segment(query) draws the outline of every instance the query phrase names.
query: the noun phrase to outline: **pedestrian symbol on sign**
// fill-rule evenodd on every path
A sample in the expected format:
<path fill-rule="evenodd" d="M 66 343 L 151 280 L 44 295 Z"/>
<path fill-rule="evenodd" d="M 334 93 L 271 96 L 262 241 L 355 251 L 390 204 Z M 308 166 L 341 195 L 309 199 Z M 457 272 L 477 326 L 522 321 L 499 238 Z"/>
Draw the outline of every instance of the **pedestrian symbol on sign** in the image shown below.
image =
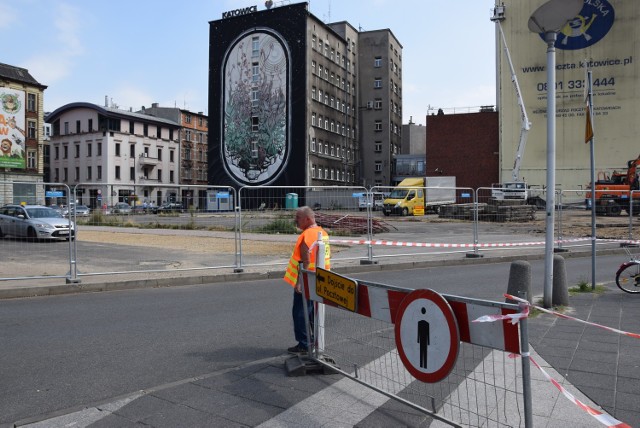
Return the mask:
<path fill-rule="evenodd" d="M 399 354 L 406 368 L 415 378 L 424 382 L 438 382 L 448 375 L 452 369 L 457 358 L 459 347 L 459 335 L 457 323 L 453 311 L 444 297 L 431 290 L 416 290 L 407 295 L 400 304 L 396 317 L 395 330 L 395 339 Z"/>

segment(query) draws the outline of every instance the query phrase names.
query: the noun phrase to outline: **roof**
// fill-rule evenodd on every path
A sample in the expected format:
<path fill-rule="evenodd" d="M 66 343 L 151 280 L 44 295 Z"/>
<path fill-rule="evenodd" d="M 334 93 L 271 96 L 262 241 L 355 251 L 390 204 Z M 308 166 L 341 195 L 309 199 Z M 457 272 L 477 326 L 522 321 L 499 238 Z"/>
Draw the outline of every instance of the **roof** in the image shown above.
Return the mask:
<path fill-rule="evenodd" d="M 160 118 L 146 114 L 132 112 L 109 107 L 105 107 L 90 103 L 82 102 L 76 102 L 67 104 L 48 114 L 45 118 L 45 122 L 50 123 L 63 113 L 75 109 L 86 108 L 95 110 L 104 115 L 109 117 L 129 119 L 135 119 L 140 122 L 155 123 L 161 123 L 175 127 L 181 127 L 177 122 L 167 119 Z"/>
<path fill-rule="evenodd" d="M 30 75 L 27 69 L 22 68 L 2 63 L 0 63 L 0 77 L 15 81 L 33 85 L 45 89 L 47 86 L 40 84 L 34 77 Z"/>

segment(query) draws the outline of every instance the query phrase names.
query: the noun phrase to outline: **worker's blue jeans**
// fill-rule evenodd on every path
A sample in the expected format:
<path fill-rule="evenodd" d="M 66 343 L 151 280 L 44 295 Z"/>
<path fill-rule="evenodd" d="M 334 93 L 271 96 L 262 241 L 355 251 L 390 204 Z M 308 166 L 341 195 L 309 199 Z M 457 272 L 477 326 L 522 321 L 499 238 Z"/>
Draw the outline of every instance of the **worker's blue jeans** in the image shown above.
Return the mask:
<path fill-rule="evenodd" d="M 297 293 L 294 288 L 293 297 L 292 315 L 293 319 L 295 340 L 298 341 L 298 346 L 308 349 L 309 342 L 307 338 L 307 334 L 305 322 L 304 305 L 304 301 L 302 293 Z M 313 333 L 313 301 L 308 301 L 308 310 L 311 328 Z"/>

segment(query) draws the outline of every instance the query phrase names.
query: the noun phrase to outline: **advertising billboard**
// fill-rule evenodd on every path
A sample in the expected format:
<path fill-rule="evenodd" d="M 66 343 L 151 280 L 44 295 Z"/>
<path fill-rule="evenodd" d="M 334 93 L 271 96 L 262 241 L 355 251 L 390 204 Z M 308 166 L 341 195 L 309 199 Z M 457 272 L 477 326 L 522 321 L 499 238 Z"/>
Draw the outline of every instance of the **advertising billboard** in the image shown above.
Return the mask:
<path fill-rule="evenodd" d="M 585 141 L 587 82 L 587 70 L 592 72 L 595 156 L 596 171 L 624 170 L 628 160 L 636 158 L 640 152 L 636 139 L 640 130 L 636 112 L 640 106 L 639 70 L 640 44 L 631 41 L 640 39 L 640 2 L 617 0 L 585 0 L 581 11 L 559 31 L 555 45 L 556 68 L 556 186 L 567 190 L 584 189 L 590 181 L 590 150 Z M 505 4 L 504 18 L 501 22 L 531 126 L 519 176 L 531 185 L 546 185 L 547 112 L 547 45 L 543 35 L 530 32 L 527 25 L 531 14 L 548 0 L 534 0 L 529 2 L 500 0 L 499 5 Z M 516 92 L 500 38 L 497 36 L 498 105 L 500 117 L 500 174 L 502 181 L 510 181 L 518 144 L 521 124 Z"/>
<path fill-rule="evenodd" d="M 25 130 L 25 92 L 3 87 L 0 90 L 0 168 L 4 168 L 25 169 L 25 144 L 26 139 Z"/>

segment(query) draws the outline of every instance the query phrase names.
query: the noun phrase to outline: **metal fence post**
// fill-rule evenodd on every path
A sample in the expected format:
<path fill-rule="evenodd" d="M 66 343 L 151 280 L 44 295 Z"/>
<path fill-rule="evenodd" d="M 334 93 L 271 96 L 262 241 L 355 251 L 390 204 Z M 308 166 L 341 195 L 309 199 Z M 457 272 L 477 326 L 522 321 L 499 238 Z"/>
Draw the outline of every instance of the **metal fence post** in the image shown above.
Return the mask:
<path fill-rule="evenodd" d="M 77 184 L 73 190 L 73 211 L 70 199 L 71 192 L 69 187 L 65 185 L 67 188 L 67 218 L 69 222 L 69 227 L 73 221 L 75 226 L 73 236 L 69 233 L 69 271 L 65 280 L 67 284 L 74 283 L 81 283 L 77 276 L 77 245 L 78 225 L 76 221 L 76 209 L 75 211 L 77 196 L 76 198 Z"/>
<path fill-rule="evenodd" d="M 234 273 L 240 273 L 244 271 L 242 264 L 242 233 L 241 228 L 242 222 L 241 203 L 240 199 L 243 188 L 240 188 L 237 194 L 236 203 L 234 208 L 235 214 L 235 262 L 236 266 L 234 269 Z"/>
<path fill-rule="evenodd" d="M 525 417 L 525 427 L 529 428 L 533 428 L 532 403 L 531 381 L 530 362 L 530 354 L 528 338 L 528 330 L 527 317 L 520 319 L 520 336 L 521 346 L 522 368 L 523 394 Z M 521 296 L 519 297 L 526 298 L 526 296 Z"/>

